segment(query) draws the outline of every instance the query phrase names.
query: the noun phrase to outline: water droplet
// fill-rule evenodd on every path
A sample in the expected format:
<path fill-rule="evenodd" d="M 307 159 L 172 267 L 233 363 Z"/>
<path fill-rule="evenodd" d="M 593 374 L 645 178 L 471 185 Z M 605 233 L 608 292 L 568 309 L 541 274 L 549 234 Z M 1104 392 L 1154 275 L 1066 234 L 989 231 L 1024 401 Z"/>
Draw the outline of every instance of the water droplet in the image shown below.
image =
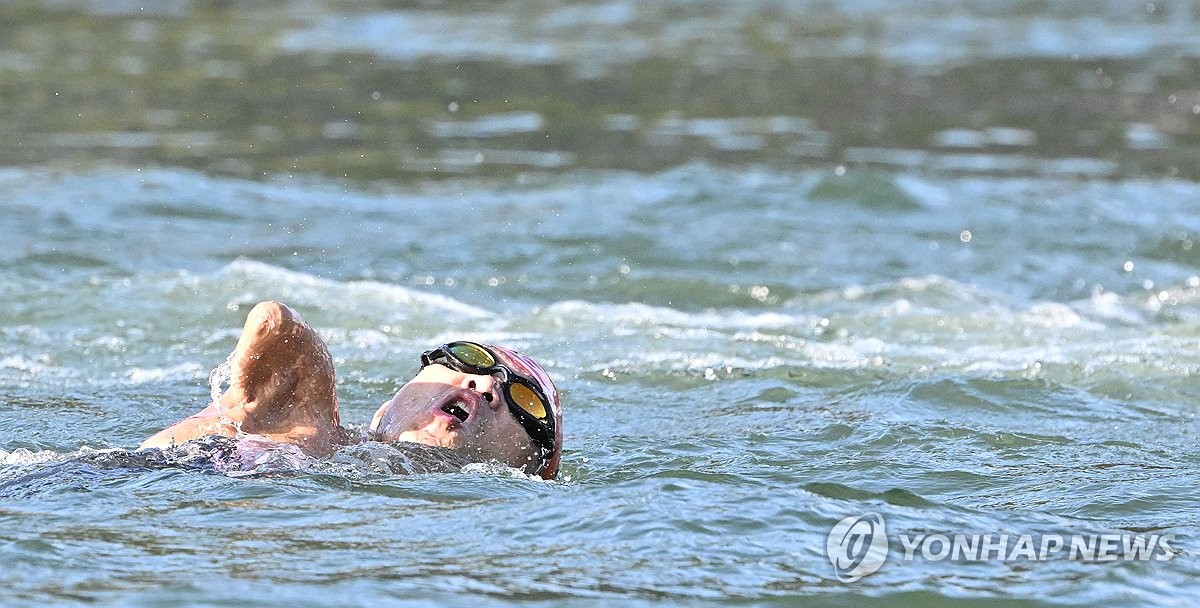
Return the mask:
<path fill-rule="evenodd" d="M 209 375 L 210 395 L 212 402 L 217 402 L 220 396 L 222 385 L 230 379 L 232 375 L 231 367 L 234 354 L 230 353 L 225 361 L 212 370 Z"/>

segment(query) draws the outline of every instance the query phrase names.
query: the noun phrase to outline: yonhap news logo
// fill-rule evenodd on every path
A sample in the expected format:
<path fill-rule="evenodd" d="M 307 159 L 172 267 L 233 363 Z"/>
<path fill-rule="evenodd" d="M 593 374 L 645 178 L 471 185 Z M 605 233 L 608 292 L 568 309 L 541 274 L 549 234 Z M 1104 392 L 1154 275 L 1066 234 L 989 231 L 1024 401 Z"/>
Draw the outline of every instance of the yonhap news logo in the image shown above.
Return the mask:
<path fill-rule="evenodd" d="M 882 516 L 876 513 L 867 513 L 863 515 L 847 517 L 836 524 L 830 532 L 826 544 L 827 554 L 832 563 L 838 580 L 845 583 L 853 582 L 878 570 L 886 560 L 888 549 L 888 540 L 886 534 L 886 526 Z"/>
<path fill-rule="evenodd" d="M 904 561 L 1001 561 L 1006 562 L 1063 559 L 1094 562 L 1136 561 L 1169 561 L 1175 554 L 1175 534 L 1082 534 L 934 533 L 930 534 L 897 534 L 898 558 Z M 833 526 L 827 538 L 826 551 L 838 580 L 844 583 L 852 583 L 879 570 L 887 560 L 891 547 L 884 518 L 879 513 L 867 513 L 862 515 L 846 517 Z"/>

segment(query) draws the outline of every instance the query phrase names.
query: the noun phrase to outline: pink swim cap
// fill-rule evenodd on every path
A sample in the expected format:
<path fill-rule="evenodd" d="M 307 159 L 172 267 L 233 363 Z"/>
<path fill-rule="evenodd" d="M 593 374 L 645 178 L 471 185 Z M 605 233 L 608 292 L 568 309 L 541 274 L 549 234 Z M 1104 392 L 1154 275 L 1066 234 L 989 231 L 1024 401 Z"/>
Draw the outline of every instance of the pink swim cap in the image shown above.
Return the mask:
<path fill-rule="evenodd" d="M 560 467 L 563 438 L 561 408 L 559 395 L 548 374 L 541 365 L 531 358 L 518 352 L 500 346 L 488 345 L 491 350 L 505 359 L 504 363 L 514 371 L 535 382 L 545 395 L 549 398 L 554 428 L 554 449 L 539 473 L 541 477 L 548 480 L 556 477 Z"/>

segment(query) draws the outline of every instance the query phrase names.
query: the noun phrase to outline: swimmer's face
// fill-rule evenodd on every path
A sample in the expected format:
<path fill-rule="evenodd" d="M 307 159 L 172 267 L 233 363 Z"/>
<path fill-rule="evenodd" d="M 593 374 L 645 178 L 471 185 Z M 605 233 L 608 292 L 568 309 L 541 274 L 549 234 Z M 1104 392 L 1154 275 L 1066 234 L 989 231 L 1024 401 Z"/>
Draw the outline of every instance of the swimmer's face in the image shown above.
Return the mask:
<path fill-rule="evenodd" d="M 371 438 L 380 441 L 407 441 L 452 449 L 478 461 L 495 460 L 530 473 L 536 471 L 540 463 L 538 450 L 527 432 L 510 410 L 501 389 L 501 381 L 494 376 L 464 373 L 436 363 L 426 366 L 375 413 L 370 428 Z"/>

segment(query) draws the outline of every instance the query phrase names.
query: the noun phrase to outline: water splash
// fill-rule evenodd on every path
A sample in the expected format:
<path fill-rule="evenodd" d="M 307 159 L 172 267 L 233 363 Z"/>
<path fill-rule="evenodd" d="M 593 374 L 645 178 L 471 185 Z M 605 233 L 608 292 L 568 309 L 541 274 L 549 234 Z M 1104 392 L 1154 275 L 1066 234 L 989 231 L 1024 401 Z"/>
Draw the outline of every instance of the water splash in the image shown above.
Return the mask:
<path fill-rule="evenodd" d="M 213 465 L 216 470 L 230 477 L 254 476 L 273 473 L 293 472 L 302 470 L 314 460 L 306 455 L 296 445 L 280 443 L 257 435 L 245 435 L 233 440 L 233 450 L 223 452 L 215 452 L 209 457 L 213 459 Z"/>
<path fill-rule="evenodd" d="M 212 403 L 218 403 L 224 385 L 228 384 L 232 376 L 232 362 L 235 352 L 231 352 L 224 361 L 212 370 L 209 375 L 210 397 Z"/>
<path fill-rule="evenodd" d="M 53 461 L 62 458 L 62 454 L 48 450 L 44 450 L 35 452 L 24 448 L 18 448 L 11 451 L 0 450 L 0 466 L 40 464 Z"/>

